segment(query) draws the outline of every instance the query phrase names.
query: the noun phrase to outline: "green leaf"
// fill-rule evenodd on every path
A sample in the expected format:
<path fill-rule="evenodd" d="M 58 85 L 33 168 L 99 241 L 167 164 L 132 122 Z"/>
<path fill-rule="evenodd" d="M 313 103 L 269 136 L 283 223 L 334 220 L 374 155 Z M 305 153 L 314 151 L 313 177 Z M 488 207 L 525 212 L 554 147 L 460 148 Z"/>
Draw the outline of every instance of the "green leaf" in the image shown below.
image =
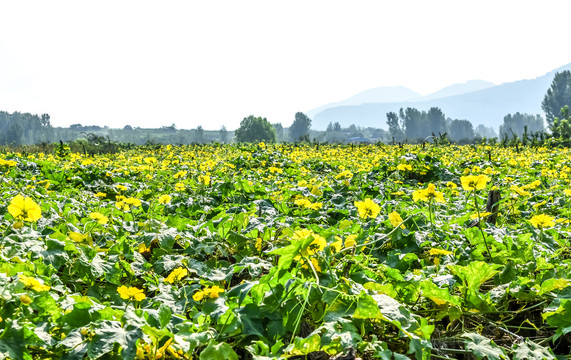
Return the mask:
<path fill-rule="evenodd" d="M 450 305 L 460 307 L 462 301 L 458 296 L 454 296 L 450 295 L 449 290 L 440 288 L 430 280 L 425 280 L 420 283 L 421 287 L 422 295 L 428 298 L 433 301 L 437 305 Z"/>
<path fill-rule="evenodd" d="M 47 249 L 40 254 L 44 257 L 44 262 L 53 266 L 55 269 L 59 269 L 63 265 L 69 261 L 69 256 L 64 250 L 65 246 L 65 242 L 60 241 L 51 238 L 47 238 L 46 241 Z"/>
<path fill-rule="evenodd" d="M 126 335 L 124 330 L 122 328 L 120 322 L 106 320 L 99 323 L 95 330 L 95 335 L 89 343 L 87 351 L 88 356 L 93 359 L 99 358 L 99 357 L 112 351 L 116 343 L 123 347 L 127 347 Z"/>
<path fill-rule="evenodd" d="M 499 347 L 491 340 L 483 336 L 476 333 L 465 333 L 461 336 L 466 338 L 465 344 L 466 350 L 471 351 L 474 356 L 479 360 L 486 358 L 489 360 L 495 360 L 508 359 L 503 350 Z"/>
<path fill-rule="evenodd" d="M 526 338 L 524 343 L 514 344 L 514 354 L 512 360 L 556 360 L 556 358 L 551 350 L 547 348 L 541 346 L 537 344 Z"/>
<path fill-rule="evenodd" d="M 161 329 L 163 329 L 170 323 L 172 315 L 172 313 L 171 309 L 167 306 L 163 304 L 161 304 L 158 310 L 159 321 L 160 323 Z"/>
<path fill-rule="evenodd" d="M 288 358 L 294 356 L 305 356 L 313 352 L 321 350 L 321 339 L 318 334 L 314 334 L 305 338 L 295 337 L 294 342 L 289 345 L 285 350 L 282 356 Z"/>
<path fill-rule="evenodd" d="M 539 295 L 543 295 L 544 294 L 550 292 L 554 290 L 561 290 L 565 288 L 571 284 L 571 282 L 567 279 L 548 279 L 542 283 L 539 291 Z"/>
<path fill-rule="evenodd" d="M 479 293 L 479 287 L 487 280 L 491 278 L 499 272 L 496 270 L 502 266 L 495 264 L 491 264 L 481 261 L 475 261 L 470 263 L 466 266 L 454 265 L 448 265 L 448 267 L 453 274 L 460 278 L 467 288 L 475 293 Z"/>
<path fill-rule="evenodd" d="M 571 332 L 571 317 L 568 315 L 571 314 L 571 299 L 561 299 L 561 302 L 558 308 L 554 311 L 546 312 L 541 315 L 547 323 L 551 326 L 557 327 L 556 333 L 553 340 L 557 340 L 560 336 Z"/>
<path fill-rule="evenodd" d="M 361 292 L 357 302 L 357 307 L 353 315 L 354 318 L 361 319 L 375 319 L 380 315 L 379 306 L 375 300 L 371 296 L 366 294 L 365 292 Z"/>
<path fill-rule="evenodd" d="M 199 360 L 239 360 L 238 356 L 229 344 L 224 343 L 220 343 L 216 344 L 214 340 L 210 340 L 208 346 L 200 353 Z"/>
<path fill-rule="evenodd" d="M 6 358 L 32 360 L 32 356 L 28 351 L 27 346 L 46 346 L 47 344 L 38 337 L 34 332 L 35 325 L 29 323 L 21 324 L 16 320 L 11 321 L 6 323 L 4 330 L 0 335 L 0 358 Z"/>

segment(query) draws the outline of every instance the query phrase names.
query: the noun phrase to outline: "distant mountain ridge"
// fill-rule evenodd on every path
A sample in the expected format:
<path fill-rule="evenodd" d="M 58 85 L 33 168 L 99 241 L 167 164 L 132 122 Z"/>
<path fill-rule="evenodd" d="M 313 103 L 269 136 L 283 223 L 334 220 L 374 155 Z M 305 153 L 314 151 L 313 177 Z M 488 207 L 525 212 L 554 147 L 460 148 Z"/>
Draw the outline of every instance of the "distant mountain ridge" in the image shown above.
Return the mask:
<path fill-rule="evenodd" d="M 307 112 L 308 116 L 312 119 L 312 127 L 318 130 L 324 130 L 328 124 L 338 122 L 344 127 L 353 124 L 364 127 L 373 127 L 387 129 L 386 120 L 386 112 L 398 112 L 400 108 L 412 107 L 422 110 L 427 110 L 432 107 L 439 107 L 449 118 L 470 120 L 475 127 L 481 124 L 497 130 L 502 123 L 505 115 L 515 112 L 544 115 L 541 106 L 541 102 L 551 84 L 555 73 L 565 70 L 571 70 L 571 62 L 535 79 L 517 81 L 498 85 L 482 80 L 474 80 L 461 84 L 455 84 L 428 95 L 422 96 L 405 87 L 381 87 L 364 91 L 345 100 L 325 105 Z"/>

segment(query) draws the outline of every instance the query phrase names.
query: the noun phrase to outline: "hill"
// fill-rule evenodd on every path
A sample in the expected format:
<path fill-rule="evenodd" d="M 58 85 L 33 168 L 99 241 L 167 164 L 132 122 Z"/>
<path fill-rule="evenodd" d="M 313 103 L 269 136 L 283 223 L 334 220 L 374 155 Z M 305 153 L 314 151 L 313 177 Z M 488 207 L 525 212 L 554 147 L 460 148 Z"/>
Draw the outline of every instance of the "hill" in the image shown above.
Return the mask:
<path fill-rule="evenodd" d="M 449 118 L 466 119 L 472 122 L 475 127 L 481 124 L 497 129 L 502 122 L 505 115 L 516 112 L 542 115 L 541 102 L 554 77 L 555 73 L 564 70 L 571 70 L 571 64 L 568 64 L 534 79 L 518 81 L 496 85 L 480 80 L 476 80 L 461 84 L 455 84 L 428 95 L 394 101 L 386 100 L 357 104 L 345 104 L 329 106 L 325 105 L 321 111 L 307 111 L 312 115 L 312 125 L 315 129 L 324 130 L 328 124 L 338 122 L 344 127 L 354 124 L 357 126 L 387 129 L 386 122 L 386 112 L 398 112 L 400 108 L 412 107 L 422 110 L 427 110 L 432 107 L 439 107 Z M 350 99 L 357 97 L 359 93 Z"/>

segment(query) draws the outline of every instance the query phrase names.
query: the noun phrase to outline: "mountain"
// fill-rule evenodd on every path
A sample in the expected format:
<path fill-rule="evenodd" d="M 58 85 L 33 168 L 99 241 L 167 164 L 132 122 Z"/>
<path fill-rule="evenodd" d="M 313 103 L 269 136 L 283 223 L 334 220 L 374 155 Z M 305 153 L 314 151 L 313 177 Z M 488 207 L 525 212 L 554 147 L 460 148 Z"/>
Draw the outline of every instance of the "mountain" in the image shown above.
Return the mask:
<path fill-rule="evenodd" d="M 415 99 L 419 101 L 424 101 L 446 97 L 451 96 L 459 95 L 484 89 L 489 88 L 495 85 L 494 83 L 482 80 L 472 80 L 464 83 L 451 85 L 444 88 L 428 95 L 424 96 L 420 99 Z"/>
<path fill-rule="evenodd" d="M 516 112 L 532 114 L 543 114 L 541 103 L 551 83 L 556 72 L 564 70 L 571 70 L 571 64 L 568 64 L 534 79 L 518 81 L 496 85 L 480 80 L 450 86 L 429 95 L 394 101 L 381 101 L 357 104 L 345 104 L 330 106 L 324 106 L 322 110 L 313 112 L 312 121 L 312 127 L 319 130 L 324 130 L 328 124 L 338 122 L 344 127 L 353 124 L 364 127 L 374 127 L 387 129 L 386 116 L 388 112 L 398 112 L 400 108 L 412 107 L 426 111 L 433 107 L 439 107 L 447 117 L 458 119 L 468 119 L 475 127 L 481 124 L 498 129 L 502 123 L 505 115 Z"/>
<path fill-rule="evenodd" d="M 363 91 L 347 99 L 340 101 L 324 105 L 315 109 L 305 112 L 310 118 L 322 111 L 329 108 L 348 105 L 359 105 L 369 103 L 385 103 L 406 101 L 421 97 L 421 95 L 408 88 L 400 86 L 393 87 L 379 87 Z"/>

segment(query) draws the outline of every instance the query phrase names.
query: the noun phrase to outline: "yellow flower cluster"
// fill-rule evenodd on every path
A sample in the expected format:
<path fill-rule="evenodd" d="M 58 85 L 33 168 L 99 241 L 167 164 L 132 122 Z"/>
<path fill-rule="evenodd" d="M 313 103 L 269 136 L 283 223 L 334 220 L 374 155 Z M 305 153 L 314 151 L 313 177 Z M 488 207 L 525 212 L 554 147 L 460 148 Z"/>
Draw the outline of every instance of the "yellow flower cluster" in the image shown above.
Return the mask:
<path fill-rule="evenodd" d="M 164 194 L 165 195 L 161 195 L 158 199 L 158 202 L 161 204 L 170 204 L 172 200 L 172 197 L 170 195 Z"/>
<path fill-rule="evenodd" d="M 146 297 L 142 289 L 139 289 L 135 287 L 127 287 L 123 285 L 124 286 L 120 286 L 117 290 L 121 298 L 127 300 L 143 301 Z"/>
<path fill-rule="evenodd" d="M 321 202 L 313 203 L 309 200 L 305 198 L 300 198 L 302 199 L 296 199 L 294 202 L 295 205 L 305 208 L 308 208 L 313 210 L 317 210 L 321 209 L 323 205 Z"/>
<path fill-rule="evenodd" d="M 19 281 L 24 284 L 26 288 L 30 288 L 38 292 L 46 291 L 50 291 L 50 286 L 45 285 L 35 278 L 22 275 L 19 275 L 18 278 Z"/>
<path fill-rule="evenodd" d="M 427 202 L 433 200 L 440 203 L 446 203 L 444 198 L 443 193 L 435 190 L 435 185 L 429 182 L 427 188 L 419 190 L 414 191 L 412 195 L 415 202 L 419 201 L 419 200 Z"/>
<path fill-rule="evenodd" d="M 200 290 L 193 295 L 193 300 L 198 301 L 196 302 L 201 301 L 204 297 L 211 298 L 218 298 L 220 294 L 221 293 L 225 290 L 216 285 L 213 285 L 215 286 L 205 288 L 202 290 Z"/>
<path fill-rule="evenodd" d="M 125 211 L 129 211 L 131 207 L 132 206 L 136 207 L 141 206 L 141 201 L 138 199 L 131 197 L 127 198 L 120 195 L 116 197 L 117 201 L 116 201 L 115 205 L 117 209 Z"/>
<path fill-rule="evenodd" d="M 164 279 L 164 282 L 170 283 L 172 284 L 176 282 L 181 280 L 188 275 L 188 270 L 185 268 L 178 268 L 174 270 Z"/>
<path fill-rule="evenodd" d="M 548 215 L 544 214 L 540 214 L 532 217 L 530 221 L 534 227 L 541 229 L 554 226 L 555 224 L 554 218 Z"/>
<path fill-rule="evenodd" d="M 342 238 L 337 236 L 334 238 L 337 240 L 330 244 L 330 248 L 332 253 L 336 253 L 340 251 L 344 248 L 348 248 L 352 247 L 356 245 L 356 241 L 357 235 L 349 235 L 345 240 L 344 244 L 345 246 L 343 248 L 343 242 Z"/>
<path fill-rule="evenodd" d="M 202 184 L 203 185 L 208 186 L 210 184 L 211 180 L 210 176 L 208 175 L 199 175 L 198 178 L 198 182 Z"/>
<path fill-rule="evenodd" d="M 103 225 L 107 224 L 109 219 L 104 215 L 98 212 L 92 212 L 89 216 L 91 219 L 96 221 L 100 224 Z"/>

